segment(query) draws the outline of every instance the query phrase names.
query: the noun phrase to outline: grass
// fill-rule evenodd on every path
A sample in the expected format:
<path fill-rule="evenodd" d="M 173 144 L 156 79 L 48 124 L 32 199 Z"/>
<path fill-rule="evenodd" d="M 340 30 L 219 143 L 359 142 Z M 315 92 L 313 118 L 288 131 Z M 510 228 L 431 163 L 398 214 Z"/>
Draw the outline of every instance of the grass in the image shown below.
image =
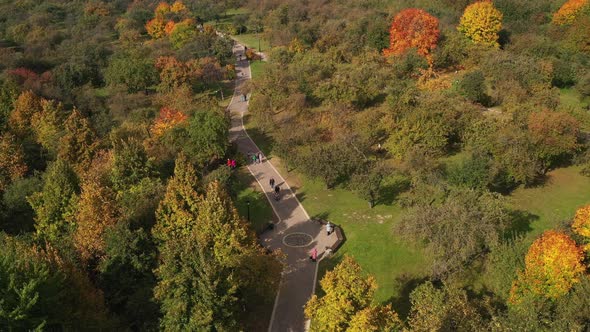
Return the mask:
<path fill-rule="evenodd" d="M 516 190 L 509 196 L 509 200 L 513 208 L 527 212 L 531 214 L 533 218 L 529 225 L 522 225 L 530 231 L 526 235 L 531 241 L 547 229 L 558 227 L 561 222 L 571 220 L 577 208 L 583 205 L 590 203 L 590 178 L 579 174 L 580 168 L 576 166 L 569 167 L 558 169 L 548 173 L 546 182 L 541 186 L 533 188 L 520 188 Z"/>
<path fill-rule="evenodd" d="M 264 71 L 265 67 L 267 64 L 267 62 L 261 61 L 254 61 L 250 62 L 250 68 L 252 77 L 257 77 Z"/>
<path fill-rule="evenodd" d="M 272 208 L 265 196 L 261 191 L 256 181 L 246 168 L 245 166 L 244 166 L 237 169 L 234 175 L 234 180 L 232 183 L 232 191 L 235 195 L 235 204 L 239 214 L 245 219 L 248 219 L 248 209 L 249 211 L 249 219 L 254 230 L 259 233 L 267 226 L 268 222 L 272 222 L 274 217 Z"/>
<path fill-rule="evenodd" d="M 255 33 L 245 33 L 247 34 L 232 35 L 232 37 L 242 44 L 246 45 L 249 48 L 255 49 L 256 51 L 265 52 L 269 51 L 271 47 L 269 43 L 264 39 L 260 37 L 260 49 L 258 49 L 259 43 L 259 34 Z"/>
<path fill-rule="evenodd" d="M 562 104 L 576 108 L 585 108 L 589 107 L 590 103 L 590 97 L 584 97 L 576 90 L 572 88 L 561 88 L 560 91 L 560 99 Z"/>

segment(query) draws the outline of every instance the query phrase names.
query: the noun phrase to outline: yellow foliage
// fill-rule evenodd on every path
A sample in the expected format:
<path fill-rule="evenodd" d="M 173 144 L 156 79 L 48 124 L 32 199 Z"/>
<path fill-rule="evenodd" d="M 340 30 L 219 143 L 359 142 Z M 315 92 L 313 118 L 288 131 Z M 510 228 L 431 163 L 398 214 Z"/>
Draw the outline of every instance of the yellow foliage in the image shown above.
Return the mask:
<path fill-rule="evenodd" d="M 175 1 L 171 7 L 170 6 L 170 11 L 174 13 L 182 13 L 186 11 L 187 11 L 187 7 L 180 1 Z"/>
<path fill-rule="evenodd" d="M 553 24 L 560 25 L 564 25 L 573 23 L 576 18 L 581 11 L 590 3 L 589 0 L 568 0 L 554 15 L 552 21 Z"/>
<path fill-rule="evenodd" d="M 575 233 L 584 237 L 588 242 L 590 239 L 590 205 L 582 207 L 577 210 L 572 224 L 572 228 Z M 588 244 L 584 247 L 587 252 L 590 252 L 590 244 Z"/>
<path fill-rule="evenodd" d="M 494 47 L 499 47 L 498 40 L 499 36 L 498 34 L 502 27 L 502 22 L 503 14 L 497 9 L 496 9 L 491 1 L 480 1 L 467 6 L 461 19 L 458 28 L 459 31 L 463 33 L 474 42 L 477 43 Z"/>
<path fill-rule="evenodd" d="M 530 295 L 545 297 L 551 299 L 555 299 L 564 295 L 570 290 L 573 285 L 579 281 L 579 277 L 585 270 L 582 261 L 584 257 L 582 251 L 570 237 L 561 232 L 551 230 L 546 232 L 532 244 L 525 258 L 525 271 L 518 274 L 518 279 L 514 282 L 510 293 L 509 302 L 513 304 L 517 304 L 521 302 L 522 298 Z"/>

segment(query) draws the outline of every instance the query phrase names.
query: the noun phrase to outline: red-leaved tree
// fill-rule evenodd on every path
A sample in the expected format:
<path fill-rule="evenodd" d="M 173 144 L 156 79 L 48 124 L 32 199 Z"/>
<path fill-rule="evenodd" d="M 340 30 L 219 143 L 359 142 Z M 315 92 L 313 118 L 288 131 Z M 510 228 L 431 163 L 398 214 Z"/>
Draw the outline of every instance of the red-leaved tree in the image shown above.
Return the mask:
<path fill-rule="evenodd" d="M 418 54 L 426 57 L 431 63 L 431 52 L 436 46 L 439 36 L 439 20 L 422 9 L 410 8 L 402 11 L 395 16 L 390 29 L 390 46 L 382 52 L 385 56 L 394 55 L 399 55 L 404 53 L 411 48 L 416 48 Z"/>

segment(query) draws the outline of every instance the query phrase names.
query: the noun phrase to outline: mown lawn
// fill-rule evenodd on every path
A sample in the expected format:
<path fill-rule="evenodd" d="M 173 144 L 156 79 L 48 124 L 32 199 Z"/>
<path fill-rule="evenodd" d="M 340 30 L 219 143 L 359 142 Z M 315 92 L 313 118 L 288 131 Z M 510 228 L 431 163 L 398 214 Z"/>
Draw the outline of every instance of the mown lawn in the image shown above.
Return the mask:
<path fill-rule="evenodd" d="M 250 62 L 250 68 L 252 77 L 258 77 L 264 70 L 264 69 L 267 64 L 267 62 L 263 61 L 254 61 Z"/>
<path fill-rule="evenodd" d="M 579 108 L 587 108 L 590 104 L 590 97 L 583 98 L 583 97 L 579 92 L 572 88 L 561 88 L 560 91 L 560 99 L 562 104 Z"/>
<path fill-rule="evenodd" d="M 256 181 L 246 168 L 245 166 L 244 166 L 237 169 L 234 174 L 234 179 L 231 190 L 235 197 L 234 201 L 239 214 L 245 219 L 248 219 L 248 201 L 249 203 L 249 216 L 252 227 L 257 233 L 262 231 L 267 226 L 268 222 L 272 222 L 273 218 L 274 218 L 272 208 L 265 196 L 260 190 Z"/>
<path fill-rule="evenodd" d="M 270 44 L 264 39 L 263 39 L 261 34 L 260 43 L 260 50 L 259 47 L 259 34 L 255 33 L 244 33 L 246 34 L 232 35 L 232 37 L 242 44 L 246 45 L 249 48 L 255 49 L 257 51 L 264 52 L 268 52 L 270 49 Z"/>

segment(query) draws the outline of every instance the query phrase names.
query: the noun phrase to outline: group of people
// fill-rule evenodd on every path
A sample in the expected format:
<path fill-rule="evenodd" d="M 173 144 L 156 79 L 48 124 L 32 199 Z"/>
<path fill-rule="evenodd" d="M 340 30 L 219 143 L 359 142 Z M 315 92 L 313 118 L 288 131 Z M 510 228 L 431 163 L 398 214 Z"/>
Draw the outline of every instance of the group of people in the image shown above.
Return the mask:
<path fill-rule="evenodd" d="M 269 184 L 272 190 L 274 190 L 275 201 L 276 200 L 277 202 L 280 198 L 280 187 L 277 183 L 277 185 L 275 185 L 275 180 L 276 179 L 272 178 L 269 180 Z"/>
<path fill-rule="evenodd" d="M 237 164 L 236 165 L 236 160 L 234 159 L 227 159 L 227 161 L 226 165 L 232 169 L 235 169 Z"/>
<path fill-rule="evenodd" d="M 261 152 L 254 153 L 248 152 L 248 158 L 251 159 L 252 163 L 257 164 L 261 163 L 263 157 Z"/>

